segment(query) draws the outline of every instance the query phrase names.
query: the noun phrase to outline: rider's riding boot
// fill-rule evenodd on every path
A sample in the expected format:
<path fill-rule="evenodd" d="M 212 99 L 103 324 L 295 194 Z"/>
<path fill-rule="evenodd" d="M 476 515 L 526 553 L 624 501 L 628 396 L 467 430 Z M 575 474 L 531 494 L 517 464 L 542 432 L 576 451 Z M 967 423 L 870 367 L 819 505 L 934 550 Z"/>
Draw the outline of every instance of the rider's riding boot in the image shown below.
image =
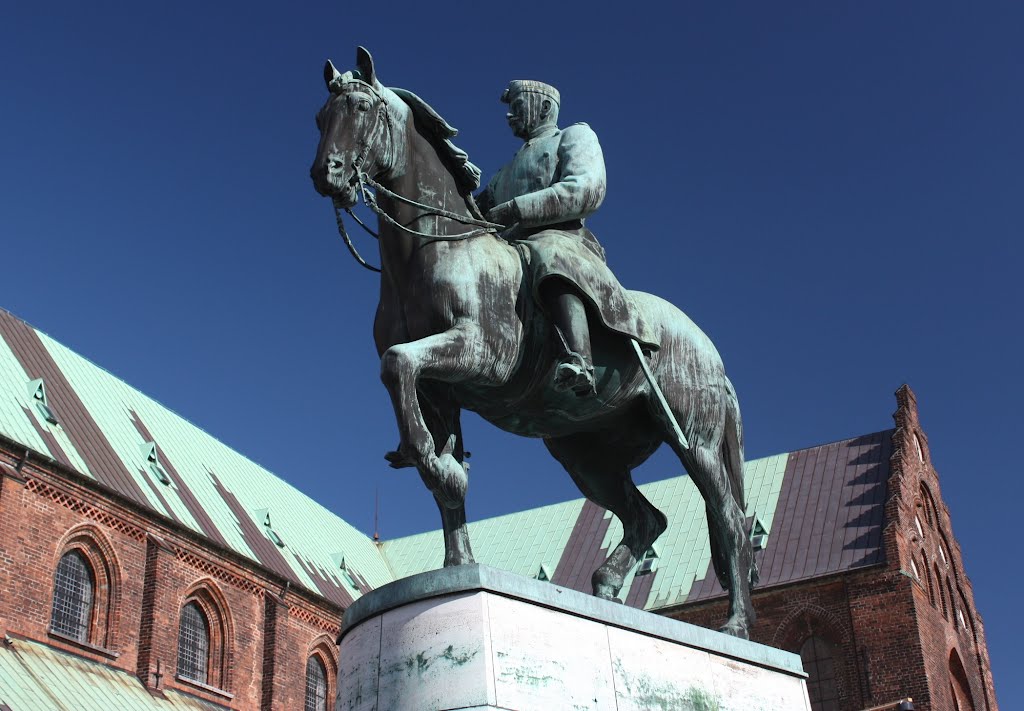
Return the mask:
<path fill-rule="evenodd" d="M 549 297 L 548 305 L 552 319 L 565 342 L 567 352 L 556 367 L 554 381 L 554 388 L 559 391 L 571 390 L 579 396 L 588 396 L 596 393 L 590 336 L 585 305 L 578 295 L 558 279 L 559 286 L 553 289 L 546 289 Z"/>

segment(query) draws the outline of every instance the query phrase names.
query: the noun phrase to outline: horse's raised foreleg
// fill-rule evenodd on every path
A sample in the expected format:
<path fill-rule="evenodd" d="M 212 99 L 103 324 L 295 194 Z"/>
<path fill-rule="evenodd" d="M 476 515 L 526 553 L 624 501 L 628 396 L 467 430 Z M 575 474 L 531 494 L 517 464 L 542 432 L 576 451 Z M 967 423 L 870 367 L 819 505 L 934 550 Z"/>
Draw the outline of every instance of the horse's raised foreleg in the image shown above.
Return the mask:
<path fill-rule="evenodd" d="M 452 416 L 444 404 L 434 399 L 421 401 L 419 385 L 422 379 L 432 381 L 430 385 L 437 389 L 439 383 L 454 383 L 473 379 L 488 383 L 488 362 L 493 369 L 494 358 L 486 359 L 487 351 L 479 335 L 478 327 L 466 325 L 416 341 L 394 345 L 386 350 L 382 357 L 382 379 L 390 394 L 400 434 L 399 455 L 416 466 L 424 483 L 433 494 L 441 510 L 445 534 L 446 550 L 445 565 L 473 562 L 466 531 L 464 503 L 468 484 L 468 475 L 462 463 L 462 446 L 458 439 L 457 427 L 445 424 Z"/>
<path fill-rule="evenodd" d="M 630 471 L 632 464 L 646 458 L 657 445 L 658 441 L 623 442 L 608 432 L 580 434 L 545 440 L 548 449 L 569 473 L 583 494 L 590 500 L 615 514 L 623 525 L 624 537 L 600 567 L 592 575 L 593 594 L 604 599 L 616 599 L 627 575 L 667 527 L 667 518 L 647 500 L 633 482 Z"/>
<path fill-rule="evenodd" d="M 464 456 L 460 418 L 460 407 L 451 396 L 449 389 L 445 386 L 434 387 L 424 384 L 419 387 L 421 412 L 433 438 L 436 453 L 440 457 L 446 454 L 453 456 L 459 462 L 463 462 Z M 441 516 L 445 548 L 444 567 L 474 562 L 466 522 L 466 515 L 464 503 L 452 508 L 448 507 L 435 496 Z"/>

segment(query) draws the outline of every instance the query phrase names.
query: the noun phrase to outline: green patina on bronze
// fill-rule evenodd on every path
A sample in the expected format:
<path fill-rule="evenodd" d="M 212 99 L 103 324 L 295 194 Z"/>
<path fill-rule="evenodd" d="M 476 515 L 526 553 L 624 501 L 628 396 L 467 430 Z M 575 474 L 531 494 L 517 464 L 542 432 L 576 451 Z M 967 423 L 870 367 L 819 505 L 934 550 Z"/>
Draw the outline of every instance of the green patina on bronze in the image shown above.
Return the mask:
<path fill-rule="evenodd" d="M 624 535 L 592 577 L 594 595 L 614 599 L 629 573 L 667 526 L 666 517 L 635 487 L 630 472 L 665 442 L 672 448 L 705 497 L 714 570 L 729 595 L 729 617 L 722 630 L 746 638 L 755 617 L 749 594 L 757 573 L 744 520 L 743 440 L 738 400 L 714 344 L 682 311 L 650 294 L 622 290 L 603 261 L 603 251 L 581 221 L 604 200 L 604 167 L 597 138 L 587 126 L 557 129 L 558 91 L 540 82 L 514 82 L 506 92 L 509 126 L 525 142 L 521 152 L 480 195 L 487 220 L 471 194 L 480 173 L 451 142 L 455 130 L 415 94 L 382 86 L 370 55 L 359 47 L 355 70 L 341 73 L 329 61 L 324 72 L 330 97 L 316 116 L 321 138 L 310 174 L 317 190 L 339 209 L 351 208 L 361 197 L 379 216 L 381 292 L 374 329 L 383 382 L 391 397 L 399 429 L 399 447 L 386 456 L 394 467 L 415 466 L 439 505 L 444 533 L 446 567 L 473 562 L 464 506 L 468 479 L 459 413 L 468 408 L 509 432 L 541 438 L 587 497 L 622 521 Z"/>

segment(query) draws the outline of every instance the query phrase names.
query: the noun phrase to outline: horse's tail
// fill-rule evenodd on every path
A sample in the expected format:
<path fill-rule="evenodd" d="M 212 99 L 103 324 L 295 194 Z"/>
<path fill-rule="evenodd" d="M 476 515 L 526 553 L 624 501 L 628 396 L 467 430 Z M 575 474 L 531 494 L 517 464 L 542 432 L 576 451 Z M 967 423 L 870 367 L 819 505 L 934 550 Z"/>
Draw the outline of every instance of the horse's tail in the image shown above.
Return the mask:
<path fill-rule="evenodd" d="M 726 417 L 723 444 L 725 466 L 727 470 L 732 494 L 741 512 L 745 516 L 744 460 L 743 431 L 737 396 L 731 382 L 726 378 L 727 391 L 726 396 Z M 750 563 L 751 568 L 749 572 L 751 587 L 757 583 L 759 575 L 755 560 L 751 554 Z"/>

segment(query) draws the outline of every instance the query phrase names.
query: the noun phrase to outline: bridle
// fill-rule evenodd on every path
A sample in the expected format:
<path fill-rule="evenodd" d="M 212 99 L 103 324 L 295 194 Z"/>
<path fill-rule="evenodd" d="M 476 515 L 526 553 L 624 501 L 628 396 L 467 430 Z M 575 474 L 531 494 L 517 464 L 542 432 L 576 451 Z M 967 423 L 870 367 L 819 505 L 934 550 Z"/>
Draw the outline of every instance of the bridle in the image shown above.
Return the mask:
<path fill-rule="evenodd" d="M 398 194 L 377 182 L 367 174 L 363 167 L 371 145 L 377 143 L 374 139 L 380 125 L 384 124 L 387 137 L 385 170 L 391 169 L 396 153 L 392 119 L 386 99 L 370 84 L 354 77 L 343 79 L 339 76 L 328 84 L 332 94 L 340 95 L 344 84 L 355 84 L 372 94 L 377 99 L 378 107 L 371 129 L 366 133 L 367 139 L 358 142 L 359 149 L 350 166 L 353 173 L 347 184 L 351 186 L 358 185 L 358 195 L 364 204 L 381 219 L 401 231 L 419 238 L 422 245 L 442 241 L 460 241 L 486 234 L 497 236 L 497 231 L 505 229 L 504 225 L 466 216 L 438 207 L 427 205 Z M 440 235 L 424 233 L 403 225 L 377 203 L 377 194 L 383 194 L 391 199 L 424 210 L 416 219 L 433 216 L 440 217 L 476 227 L 472 230 L 452 235 Z M 342 208 L 332 200 L 339 233 L 353 257 L 362 266 L 379 274 L 382 270 L 371 265 L 359 254 L 345 228 L 342 213 L 346 212 L 367 232 L 379 240 L 379 235 L 362 222 L 348 207 Z M 481 214 L 470 192 L 463 196 L 471 213 Z"/>

